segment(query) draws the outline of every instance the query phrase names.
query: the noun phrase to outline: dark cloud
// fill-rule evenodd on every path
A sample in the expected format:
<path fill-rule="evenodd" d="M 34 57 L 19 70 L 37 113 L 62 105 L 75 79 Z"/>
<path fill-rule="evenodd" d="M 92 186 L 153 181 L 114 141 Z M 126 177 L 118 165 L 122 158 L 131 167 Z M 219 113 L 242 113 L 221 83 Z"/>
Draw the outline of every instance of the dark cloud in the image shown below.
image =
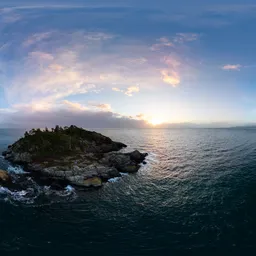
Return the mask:
<path fill-rule="evenodd" d="M 118 117 L 116 113 L 110 112 L 106 112 L 82 111 L 58 110 L 53 111 L 49 111 L 27 112 L 3 113 L 1 115 L 3 120 L 1 126 L 5 128 L 10 128 L 19 127 L 23 128 L 42 127 L 53 127 L 58 124 L 62 126 L 75 125 L 88 128 L 147 128 L 148 126 L 145 121 L 141 120 L 136 120 L 126 117 Z"/>

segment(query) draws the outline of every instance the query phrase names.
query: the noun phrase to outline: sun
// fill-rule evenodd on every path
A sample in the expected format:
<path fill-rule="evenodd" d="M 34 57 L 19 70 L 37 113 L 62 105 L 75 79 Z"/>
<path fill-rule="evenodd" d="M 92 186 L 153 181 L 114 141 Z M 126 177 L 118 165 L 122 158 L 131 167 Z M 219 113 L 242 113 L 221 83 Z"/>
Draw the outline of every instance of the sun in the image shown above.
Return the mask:
<path fill-rule="evenodd" d="M 159 118 L 153 117 L 155 118 L 153 118 L 150 120 L 149 121 L 150 124 L 155 125 L 153 126 L 159 125 L 163 123 L 163 122 L 164 121 Z"/>

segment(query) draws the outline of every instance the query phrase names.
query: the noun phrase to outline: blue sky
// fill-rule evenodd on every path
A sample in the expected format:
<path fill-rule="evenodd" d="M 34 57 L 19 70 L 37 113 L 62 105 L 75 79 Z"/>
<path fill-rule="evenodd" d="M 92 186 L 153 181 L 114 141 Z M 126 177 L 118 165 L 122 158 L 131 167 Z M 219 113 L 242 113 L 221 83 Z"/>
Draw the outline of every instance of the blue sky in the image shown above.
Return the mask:
<path fill-rule="evenodd" d="M 167 123 L 220 123 L 231 124 L 252 123 L 256 122 L 256 76 L 256 38 L 254 26 L 256 19 L 256 4 L 252 1 L 188 1 L 161 1 L 145 0 L 108 1 L 104 0 L 85 1 L 81 0 L 73 1 L 35 1 L 9 0 L 0 2 L 0 126 L 24 125 L 47 125 L 75 123 L 95 127 L 145 127 Z"/>

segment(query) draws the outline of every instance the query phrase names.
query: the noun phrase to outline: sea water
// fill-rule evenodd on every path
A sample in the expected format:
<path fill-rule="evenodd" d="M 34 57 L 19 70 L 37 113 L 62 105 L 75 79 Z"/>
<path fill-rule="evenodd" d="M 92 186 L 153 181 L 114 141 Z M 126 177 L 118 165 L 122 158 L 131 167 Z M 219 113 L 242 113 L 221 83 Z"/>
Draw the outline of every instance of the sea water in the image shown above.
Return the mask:
<path fill-rule="evenodd" d="M 215 254 L 240 253 L 256 249 L 256 129 L 153 129 L 129 130 L 109 129 L 107 130 L 96 130 L 113 139 L 128 144 L 127 152 L 135 149 L 149 153 L 146 165 L 142 166 L 138 173 L 113 179 L 101 188 L 84 192 L 78 191 L 70 185 L 61 191 L 56 191 L 50 187 L 40 186 L 31 179 L 26 181 L 26 187 L 19 191 L 10 191 L 6 188 L 0 188 L 0 255 L 11 253 L 19 255 L 42 255 L 69 255 L 73 253 L 84 255 L 177 255 L 194 252 L 204 255 Z M 4 149 L 22 135 L 23 131 L 17 130 L 0 130 L 0 151 Z M 20 166 L 12 166 L 0 157 L 0 168 L 11 172 L 22 173 Z"/>

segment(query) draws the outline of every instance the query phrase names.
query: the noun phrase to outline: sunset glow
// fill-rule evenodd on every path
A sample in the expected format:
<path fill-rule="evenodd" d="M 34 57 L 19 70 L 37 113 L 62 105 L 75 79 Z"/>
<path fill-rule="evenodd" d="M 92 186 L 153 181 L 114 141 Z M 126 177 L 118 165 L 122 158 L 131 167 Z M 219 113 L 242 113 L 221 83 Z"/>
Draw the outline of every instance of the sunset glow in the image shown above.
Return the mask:
<path fill-rule="evenodd" d="M 92 127 L 152 127 L 164 124 L 171 126 L 178 123 L 212 124 L 216 123 L 224 125 L 255 122 L 256 118 L 254 75 L 255 71 L 255 59 L 252 55 L 255 51 L 254 33 L 244 33 L 244 26 L 254 32 L 251 9 L 246 6 L 240 8 L 243 12 L 239 12 L 239 6 L 228 2 L 215 6 L 204 0 L 199 4 L 164 1 L 161 5 L 151 1 L 147 4 L 142 1 L 127 0 L 127 5 L 119 1 L 92 1 L 78 0 L 70 1 L 64 0 L 24 1 L 8 0 L 8 9 L 4 3 L 0 3 L 0 16 L 2 36 L 0 40 L 0 126 L 16 126 L 16 120 L 23 126 L 38 126 L 73 123 L 81 126 L 88 125 Z M 242 41 L 251 42 L 244 50 Z M 239 26 L 239 19 L 244 19 L 243 28 Z"/>
<path fill-rule="evenodd" d="M 149 119 L 149 123 L 153 125 L 154 126 L 160 125 L 161 124 L 165 122 L 161 119 L 156 117 L 155 117 L 153 118 L 150 120 Z"/>

